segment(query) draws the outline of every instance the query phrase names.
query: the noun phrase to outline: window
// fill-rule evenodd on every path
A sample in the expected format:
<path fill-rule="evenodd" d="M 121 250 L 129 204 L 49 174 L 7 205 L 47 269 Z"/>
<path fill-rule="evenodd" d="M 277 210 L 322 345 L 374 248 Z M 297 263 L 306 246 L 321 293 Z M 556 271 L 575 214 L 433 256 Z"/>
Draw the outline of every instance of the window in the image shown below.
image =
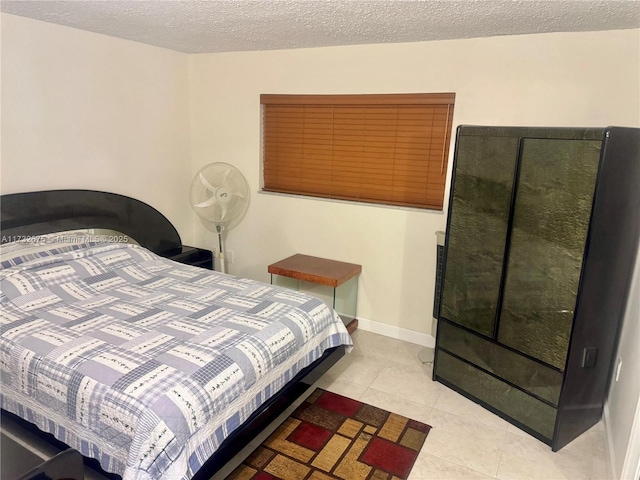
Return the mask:
<path fill-rule="evenodd" d="M 286 193 L 442 210 L 455 95 L 454 93 L 428 94 L 348 95 L 260 95 L 263 108 L 263 191 Z"/>

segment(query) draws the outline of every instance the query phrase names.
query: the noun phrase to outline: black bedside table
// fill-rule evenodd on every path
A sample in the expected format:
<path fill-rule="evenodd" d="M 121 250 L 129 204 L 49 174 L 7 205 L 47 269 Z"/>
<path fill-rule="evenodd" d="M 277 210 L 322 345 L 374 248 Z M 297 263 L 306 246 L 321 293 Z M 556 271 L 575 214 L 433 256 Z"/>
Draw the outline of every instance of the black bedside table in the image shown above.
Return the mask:
<path fill-rule="evenodd" d="M 180 248 L 174 249 L 163 252 L 159 254 L 164 257 L 174 261 L 190 265 L 213 270 L 213 253 L 209 250 L 184 245 Z"/>

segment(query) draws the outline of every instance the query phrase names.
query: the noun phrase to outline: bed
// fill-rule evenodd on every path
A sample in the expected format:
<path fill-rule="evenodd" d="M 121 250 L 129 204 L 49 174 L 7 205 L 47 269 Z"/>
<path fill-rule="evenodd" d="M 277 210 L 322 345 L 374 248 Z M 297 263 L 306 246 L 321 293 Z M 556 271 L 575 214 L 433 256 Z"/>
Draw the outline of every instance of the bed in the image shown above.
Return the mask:
<path fill-rule="evenodd" d="M 102 469 L 128 479 L 200 479 L 209 478 L 343 355 L 352 342 L 340 318 L 320 300 L 302 293 L 174 262 L 164 257 L 181 247 L 180 236 L 168 220 L 153 207 L 125 196 L 85 190 L 64 190 L 6 195 L 2 196 L 2 331 L 0 337 L 0 362 L 2 369 L 1 409 L 99 462 Z M 95 235 L 95 229 L 110 229 L 109 235 Z M 132 237 L 139 244 L 119 243 Z"/>

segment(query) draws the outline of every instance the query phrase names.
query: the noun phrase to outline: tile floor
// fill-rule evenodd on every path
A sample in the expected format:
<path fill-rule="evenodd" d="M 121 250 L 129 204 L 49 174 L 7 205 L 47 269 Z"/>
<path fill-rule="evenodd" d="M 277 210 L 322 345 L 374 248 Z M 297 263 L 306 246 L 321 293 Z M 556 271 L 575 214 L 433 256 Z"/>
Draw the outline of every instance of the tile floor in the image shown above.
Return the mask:
<path fill-rule="evenodd" d="M 604 447 L 605 438 L 602 421 L 559 452 L 553 453 L 549 447 L 490 412 L 439 383 L 431 381 L 431 367 L 423 365 L 418 359 L 419 346 L 358 329 L 353 336 L 355 347 L 351 353 L 346 355 L 317 382 L 316 386 L 427 423 L 433 427 L 414 466 L 409 479 L 414 480 L 480 479 L 609 480 Z M 222 480 L 254 449 L 265 439 L 274 426 L 257 438 L 212 480 Z M 281 418 L 285 419 L 296 406 L 292 406 Z"/>

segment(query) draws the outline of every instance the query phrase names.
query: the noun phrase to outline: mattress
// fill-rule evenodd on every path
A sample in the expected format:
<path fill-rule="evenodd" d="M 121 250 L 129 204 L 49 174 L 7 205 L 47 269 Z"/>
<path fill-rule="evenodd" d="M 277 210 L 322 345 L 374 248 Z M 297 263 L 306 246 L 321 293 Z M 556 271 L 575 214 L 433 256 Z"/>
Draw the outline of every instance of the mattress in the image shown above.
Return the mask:
<path fill-rule="evenodd" d="M 89 457 L 97 458 L 103 469 L 129 479 L 190 479 L 228 435 L 299 372 L 331 348 L 352 342 L 339 316 L 321 301 L 307 294 L 169 261 L 137 245 L 88 242 L 53 244 L 45 241 L 32 244 L 22 242 L 3 248 L 0 273 L 1 291 L 1 314 L 0 357 L 2 389 L 0 395 L 1 408 L 23 418 Z"/>

